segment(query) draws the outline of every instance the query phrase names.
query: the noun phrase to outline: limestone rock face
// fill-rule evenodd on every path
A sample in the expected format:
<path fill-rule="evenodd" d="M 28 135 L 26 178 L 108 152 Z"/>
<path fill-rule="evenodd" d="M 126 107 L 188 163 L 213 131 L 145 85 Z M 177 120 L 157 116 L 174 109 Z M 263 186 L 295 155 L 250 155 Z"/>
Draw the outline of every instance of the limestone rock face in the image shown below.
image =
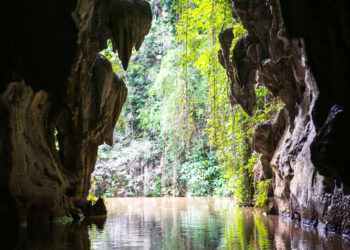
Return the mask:
<path fill-rule="evenodd" d="M 86 210 L 87 202 L 86 198 L 90 187 L 90 176 L 94 169 L 99 145 L 105 142 L 109 144 L 113 144 L 113 129 L 126 99 L 127 91 L 124 82 L 113 73 L 111 65 L 106 58 L 98 54 L 106 45 L 107 39 L 111 38 L 126 68 L 133 47 L 139 48 L 151 25 L 152 14 L 148 3 L 141 0 L 63 1 L 57 0 L 28 2 L 24 1 L 8 1 L 1 9 L 0 27 L 4 31 L 0 37 L 0 51 L 2 55 L 0 61 L 0 129 L 0 221 L 12 223 L 25 223 L 32 224 L 42 221 L 52 222 L 65 216 L 75 219 L 79 218 Z"/>
<path fill-rule="evenodd" d="M 299 0 L 295 1 L 277 0 L 268 1 L 260 0 L 231 0 L 233 12 L 239 17 L 247 30 L 247 34 L 239 38 L 231 54 L 229 49 L 233 38 L 232 30 L 224 30 L 219 37 L 221 48 L 219 54 L 219 60 L 226 69 L 230 80 L 230 98 L 232 103 L 239 103 L 248 114 L 253 113 L 255 101 L 254 85 L 256 81 L 269 89 L 274 96 L 278 96 L 285 103 L 274 123 L 261 124 L 256 127 L 252 147 L 262 154 L 260 165 L 263 169 L 265 179 L 272 177 L 273 196 L 270 200 L 277 205 L 279 213 L 285 213 L 326 230 L 350 233 L 350 197 L 349 193 L 350 159 L 347 155 L 347 143 L 350 138 L 346 123 L 349 119 L 349 98 L 345 98 L 349 90 L 350 38 L 349 34 L 350 20 L 348 13 L 350 5 L 347 1 L 338 1 L 335 5 L 322 0 L 316 7 L 310 2 Z"/>

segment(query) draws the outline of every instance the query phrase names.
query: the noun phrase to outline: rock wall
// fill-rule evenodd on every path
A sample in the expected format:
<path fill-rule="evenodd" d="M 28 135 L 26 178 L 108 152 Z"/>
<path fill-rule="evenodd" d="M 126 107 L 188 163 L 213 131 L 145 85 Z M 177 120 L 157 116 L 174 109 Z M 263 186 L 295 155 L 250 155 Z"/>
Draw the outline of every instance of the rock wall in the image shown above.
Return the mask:
<path fill-rule="evenodd" d="M 219 54 L 219 60 L 226 69 L 230 80 L 229 96 L 232 104 L 239 103 L 248 114 L 252 114 L 256 101 L 254 87 L 256 82 L 265 86 L 285 103 L 275 121 L 258 125 L 255 130 L 252 147 L 258 152 L 262 153 L 261 164 L 264 178 L 272 178 L 273 195 L 269 201 L 277 206 L 279 214 L 286 214 L 322 229 L 350 234 L 350 198 L 349 187 L 350 161 L 347 155 L 347 143 L 350 137 L 347 125 L 349 118 L 349 94 L 350 44 L 350 4 L 345 1 L 321 1 L 316 4 L 310 1 L 270 0 L 230 0 L 234 16 L 239 17 L 247 31 L 246 35 L 238 39 L 231 54 L 230 49 L 233 37 L 232 30 L 224 30 L 219 37 L 221 48 Z"/>
<path fill-rule="evenodd" d="M 116 131 L 118 138 L 113 147 L 100 147 L 99 152 L 99 157 L 96 163 L 95 170 L 91 175 L 95 181 L 90 190 L 97 197 L 104 196 L 109 198 L 114 197 L 141 197 L 157 195 L 161 194 L 161 188 L 162 169 L 161 158 L 162 152 L 157 147 L 157 142 L 141 139 L 131 139 L 128 136 L 122 135 Z"/>
<path fill-rule="evenodd" d="M 64 217 L 77 218 L 89 213 L 86 199 L 90 186 L 90 176 L 95 166 L 98 145 L 105 143 L 113 144 L 113 130 L 127 95 L 127 90 L 123 81 L 113 73 L 111 65 L 106 58 L 98 54 L 105 46 L 110 37 L 126 69 L 133 47 L 139 48 L 151 25 L 152 13 L 148 3 L 141 0 L 86 0 L 66 1 L 54 0 L 44 1 L 36 0 L 31 2 L 19 0 L 2 3 L 0 14 L 0 25 L 2 32 L 0 38 L 0 172 L 0 221 L 14 224 L 23 223 L 34 224 L 40 221 L 52 222 Z"/>

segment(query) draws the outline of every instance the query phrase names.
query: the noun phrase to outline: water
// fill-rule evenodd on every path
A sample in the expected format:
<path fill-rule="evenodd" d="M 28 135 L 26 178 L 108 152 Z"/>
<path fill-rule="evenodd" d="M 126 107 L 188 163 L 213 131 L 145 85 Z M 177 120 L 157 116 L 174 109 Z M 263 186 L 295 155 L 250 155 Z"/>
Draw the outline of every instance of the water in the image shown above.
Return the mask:
<path fill-rule="evenodd" d="M 172 250 L 191 249 L 195 250 L 206 249 L 331 249 L 337 250 L 344 249 L 350 249 L 348 242 L 335 235 L 325 235 L 312 228 L 300 225 L 295 221 L 288 220 L 275 216 L 264 216 L 259 212 L 249 208 L 238 208 L 234 206 L 232 200 L 227 198 L 117 198 L 115 199 L 107 199 L 108 218 L 99 220 L 76 223 L 71 225 L 23 229 L 19 232 L 0 232 L 1 236 L 0 249 L 85 249 L 96 249 L 100 250 L 107 249 L 168 249 Z"/>

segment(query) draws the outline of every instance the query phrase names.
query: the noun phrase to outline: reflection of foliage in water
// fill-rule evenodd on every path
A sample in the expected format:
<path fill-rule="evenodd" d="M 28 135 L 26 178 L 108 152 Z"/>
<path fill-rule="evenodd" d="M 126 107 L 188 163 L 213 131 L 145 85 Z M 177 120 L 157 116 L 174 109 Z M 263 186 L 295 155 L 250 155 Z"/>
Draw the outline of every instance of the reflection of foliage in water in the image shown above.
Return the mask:
<path fill-rule="evenodd" d="M 266 226 L 264 223 L 261 213 L 254 213 L 254 223 L 256 230 L 254 230 L 255 236 L 255 238 L 257 238 L 260 249 L 268 249 L 269 244 L 268 231 Z"/>
<path fill-rule="evenodd" d="M 249 249 L 268 249 L 270 248 L 267 228 L 263 220 L 261 213 L 255 212 L 252 213 L 236 208 L 231 212 L 226 210 L 226 219 L 223 233 L 219 249 L 240 249 L 244 250 Z"/>
<path fill-rule="evenodd" d="M 142 200 L 138 199 L 120 200 L 114 205 L 123 213 L 109 214 L 111 220 L 107 221 L 106 230 L 98 229 L 92 225 L 89 231 L 92 249 L 110 249 L 117 246 L 122 248 L 130 244 L 144 247 L 141 249 L 168 249 L 172 250 L 185 249 L 245 249 L 270 249 L 271 246 L 269 240 L 266 219 L 262 214 L 249 208 L 245 209 L 235 207 L 233 199 L 222 199 L 218 198 L 214 199 L 193 198 L 187 199 L 180 198 L 172 199 L 151 199 Z"/>
<path fill-rule="evenodd" d="M 214 216 L 215 211 L 213 207 L 203 202 L 200 206 L 201 209 L 198 209 L 198 203 L 188 204 L 187 211 L 182 211 L 176 216 L 167 218 L 165 238 L 163 242 L 163 249 L 216 249 L 221 236 L 222 219 L 217 216 Z"/>

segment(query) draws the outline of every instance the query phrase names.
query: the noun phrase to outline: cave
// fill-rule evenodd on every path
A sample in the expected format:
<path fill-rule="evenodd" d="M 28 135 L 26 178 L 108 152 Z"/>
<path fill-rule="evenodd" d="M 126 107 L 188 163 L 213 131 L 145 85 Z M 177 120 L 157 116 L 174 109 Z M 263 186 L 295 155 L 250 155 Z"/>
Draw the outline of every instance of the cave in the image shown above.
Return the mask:
<path fill-rule="evenodd" d="M 151 25 L 151 11 L 147 3 L 142 1 L 54 1 L 41 2 L 11 1 L 4 4 L 1 9 L 1 26 L 3 31 L 1 35 L 1 130 L 1 197 L 1 221 L 13 224 L 35 224 L 42 221 L 47 221 L 51 223 L 64 217 L 74 219 L 90 213 L 89 204 L 86 199 L 90 185 L 90 175 L 94 168 L 98 145 L 111 142 L 113 135 L 113 129 L 127 94 L 127 90 L 123 81 L 113 73 L 111 64 L 98 52 L 107 46 L 107 39 L 112 39 L 115 50 L 119 51 L 120 58 L 126 68 L 133 48 L 139 48 Z"/>
<path fill-rule="evenodd" d="M 91 204 L 86 200 L 90 187 L 90 176 L 95 166 L 98 146 L 104 143 L 113 144 L 113 130 L 127 96 L 127 89 L 123 80 L 115 74 L 109 61 L 99 53 L 110 38 L 125 70 L 128 65 L 133 48 L 138 50 L 151 27 L 152 15 L 149 4 L 142 0 L 118 0 L 30 1 L 19 0 L 2 2 L 0 12 L 0 69 L 0 168 L 1 172 L 0 193 L 0 222 L 12 225 L 60 222 L 66 218 L 74 220 L 91 215 Z M 284 105 L 274 122 L 257 125 L 253 138 L 253 149 L 262 154 L 261 167 L 264 173 L 273 178 L 269 200 L 276 212 L 328 230 L 350 235 L 350 161 L 347 155 L 347 143 L 350 139 L 348 127 L 350 102 L 348 98 L 350 77 L 350 3 L 344 0 L 311 2 L 296 0 L 230 0 L 233 17 L 240 19 L 248 33 L 237 40 L 235 47 L 231 49 L 232 40 L 236 39 L 230 30 L 223 30 L 219 36 L 221 46 L 218 59 L 227 72 L 229 80 L 229 96 L 231 103 L 241 105 L 247 114 L 251 114 L 256 104 L 254 89 L 256 81 L 282 100 Z"/>

